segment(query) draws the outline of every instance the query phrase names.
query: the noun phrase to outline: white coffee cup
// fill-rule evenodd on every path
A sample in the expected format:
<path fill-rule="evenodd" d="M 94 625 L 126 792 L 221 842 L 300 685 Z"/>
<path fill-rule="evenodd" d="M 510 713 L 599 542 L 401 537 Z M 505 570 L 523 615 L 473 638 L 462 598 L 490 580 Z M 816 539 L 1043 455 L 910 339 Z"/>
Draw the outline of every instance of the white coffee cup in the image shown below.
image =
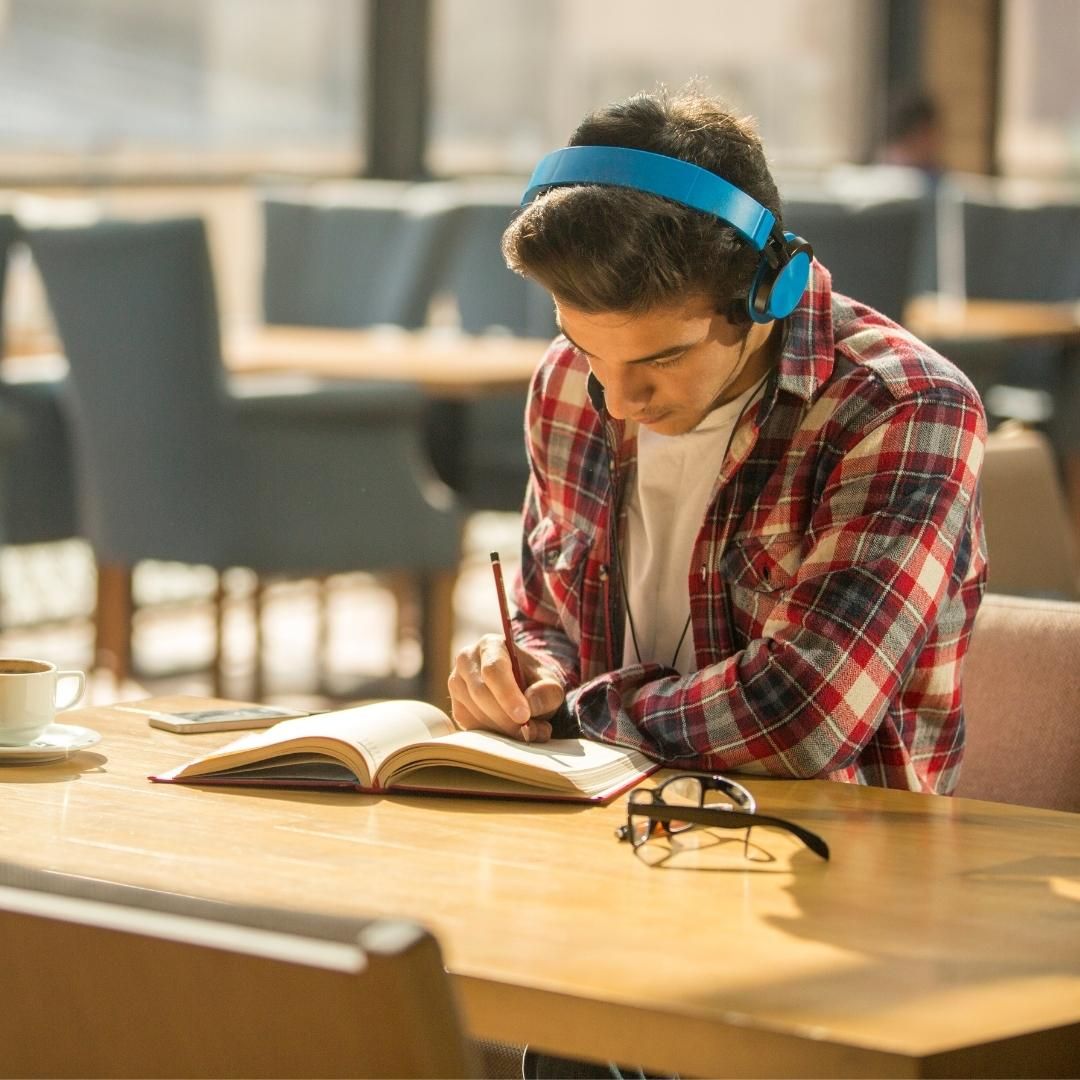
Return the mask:
<path fill-rule="evenodd" d="M 0 746 L 16 746 L 27 745 L 37 739 L 54 720 L 56 711 L 73 706 L 82 695 L 85 687 L 85 673 L 77 670 L 58 670 L 56 665 L 46 661 L 26 659 L 0 658 Z M 74 684 L 73 689 L 61 703 L 59 692 L 63 683 Z"/>

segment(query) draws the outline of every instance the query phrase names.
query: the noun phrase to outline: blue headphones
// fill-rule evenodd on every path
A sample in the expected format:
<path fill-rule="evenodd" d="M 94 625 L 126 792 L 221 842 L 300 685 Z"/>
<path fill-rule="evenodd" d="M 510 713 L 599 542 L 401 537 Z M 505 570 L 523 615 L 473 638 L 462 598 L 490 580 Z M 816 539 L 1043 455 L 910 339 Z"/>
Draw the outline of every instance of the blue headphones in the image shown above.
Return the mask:
<path fill-rule="evenodd" d="M 550 187 L 579 184 L 595 184 L 626 187 L 657 195 L 713 215 L 735 229 L 761 256 L 746 302 L 751 320 L 761 323 L 786 317 L 795 309 L 807 286 L 813 252 L 807 241 L 779 229 L 774 215 L 746 193 L 710 171 L 683 160 L 646 151 L 621 147 L 573 146 L 548 153 L 535 168 L 520 203 L 524 206 Z"/>

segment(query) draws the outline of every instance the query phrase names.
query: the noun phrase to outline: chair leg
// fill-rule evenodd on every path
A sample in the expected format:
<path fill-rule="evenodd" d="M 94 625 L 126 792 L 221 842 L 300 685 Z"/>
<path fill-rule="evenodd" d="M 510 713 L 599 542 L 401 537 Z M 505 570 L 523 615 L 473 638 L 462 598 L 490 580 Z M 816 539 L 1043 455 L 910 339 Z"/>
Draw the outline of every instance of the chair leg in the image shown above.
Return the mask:
<path fill-rule="evenodd" d="M 263 579 L 257 576 L 252 596 L 254 629 L 254 649 L 252 683 L 252 700 L 259 703 L 263 700 L 265 692 L 264 665 L 264 621 L 265 585 Z"/>
<path fill-rule="evenodd" d="M 95 617 L 95 664 L 111 671 L 118 690 L 131 675 L 131 645 L 133 613 L 132 567 L 106 563 L 97 566 L 97 603 Z"/>
<path fill-rule="evenodd" d="M 329 619 L 330 591 L 329 575 L 321 575 L 315 578 L 316 598 L 316 626 L 315 659 L 316 685 L 319 693 L 326 693 L 329 685 L 329 671 L 328 654 L 330 635 Z"/>
<path fill-rule="evenodd" d="M 217 574 L 217 580 L 213 602 L 214 612 L 214 653 L 212 663 L 212 695 L 219 698 L 225 697 L 225 650 L 224 646 L 225 632 L 225 617 L 228 597 L 223 574 L 220 570 Z"/>
<path fill-rule="evenodd" d="M 418 575 L 418 582 L 420 593 L 422 656 L 421 682 L 425 699 L 441 708 L 447 708 L 449 698 L 447 684 L 451 668 L 454 619 L 453 602 L 457 573 L 456 569 Z"/>
<path fill-rule="evenodd" d="M 412 636 L 415 630 L 414 602 L 415 586 L 414 576 L 407 571 L 390 571 L 380 575 L 383 585 L 392 594 L 394 601 L 395 621 L 393 635 L 395 646 L 400 647 L 403 641 Z"/>

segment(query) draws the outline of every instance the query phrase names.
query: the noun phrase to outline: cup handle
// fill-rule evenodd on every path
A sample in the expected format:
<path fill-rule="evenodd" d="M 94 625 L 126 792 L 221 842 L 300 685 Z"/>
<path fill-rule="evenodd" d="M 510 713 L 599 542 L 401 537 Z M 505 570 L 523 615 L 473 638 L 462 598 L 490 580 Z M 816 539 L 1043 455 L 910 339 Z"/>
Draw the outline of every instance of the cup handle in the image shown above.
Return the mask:
<path fill-rule="evenodd" d="M 63 710 L 69 708 L 78 702 L 85 690 L 85 673 L 78 670 L 63 670 L 56 673 L 56 696 L 58 700 L 61 683 L 65 680 L 77 680 L 77 685 L 73 694 L 65 701 L 55 700 L 55 706 L 57 710 Z"/>

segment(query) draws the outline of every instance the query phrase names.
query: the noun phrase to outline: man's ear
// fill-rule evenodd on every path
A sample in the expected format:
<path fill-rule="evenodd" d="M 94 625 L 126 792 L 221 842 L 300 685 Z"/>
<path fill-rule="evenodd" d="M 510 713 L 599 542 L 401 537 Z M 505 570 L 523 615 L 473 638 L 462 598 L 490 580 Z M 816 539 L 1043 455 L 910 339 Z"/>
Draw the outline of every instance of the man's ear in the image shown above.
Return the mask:
<path fill-rule="evenodd" d="M 728 323 L 741 328 L 743 338 L 755 324 L 747 312 L 747 304 L 745 298 L 740 299 L 726 299 L 717 305 L 717 314 L 721 315 Z"/>
<path fill-rule="evenodd" d="M 713 335 L 718 342 L 727 347 L 739 346 L 744 343 L 755 325 L 746 314 L 745 301 L 730 301 L 717 308 L 718 317 Z"/>

